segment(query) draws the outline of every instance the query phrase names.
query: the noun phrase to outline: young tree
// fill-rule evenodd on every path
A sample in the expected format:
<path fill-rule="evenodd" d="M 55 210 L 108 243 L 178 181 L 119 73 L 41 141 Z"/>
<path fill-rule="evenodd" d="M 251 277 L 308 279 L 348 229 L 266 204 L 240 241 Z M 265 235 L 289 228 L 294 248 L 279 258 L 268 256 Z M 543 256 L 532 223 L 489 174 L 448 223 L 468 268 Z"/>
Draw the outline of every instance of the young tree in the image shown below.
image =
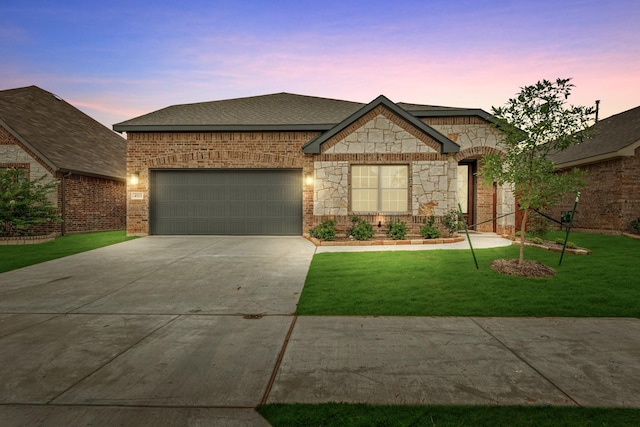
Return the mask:
<path fill-rule="evenodd" d="M 59 215 L 55 213 L 56 207 L 46 198 L 57 186 L 57 182 L 44 183 L 45 176 L 30 182 L 25 169 L 12 169 L 0 170 L 0 235 L 12 236 L 18 231 L 22 230 L 31 225 L 48 221 L 60 221 Z"/>
<path fill-rule="evenodd" d="M 594 109 L 590 107 L 564 105 L 574 86 L 569 79 L 559 79 L 555 81 L 542 80 L 533 85 L 522 88 L 520 93 L 503 107 L 492 107 L 492 113 L 496 119 L 496 126 L 503 132 L 504 136 L 499 148 L 503 151 L 502 155 L 493 154 L 484 156 L 484 164 L 480 171 L 487 183 L 512 184 L 517 203 L 523 212 L 520 245 L 519 266 L 524 263 L 524 237 L 529 211 L 551 207 L 567 192 L 575 192 L 584 186 L 584 173 L 577 168 L 565 173 L 557 173 L 553 164 L 547 157 L 550 153 L 562 151 L 572 145 L 579 143 L 587 137 L 586 131 L 590 124 Z"/>

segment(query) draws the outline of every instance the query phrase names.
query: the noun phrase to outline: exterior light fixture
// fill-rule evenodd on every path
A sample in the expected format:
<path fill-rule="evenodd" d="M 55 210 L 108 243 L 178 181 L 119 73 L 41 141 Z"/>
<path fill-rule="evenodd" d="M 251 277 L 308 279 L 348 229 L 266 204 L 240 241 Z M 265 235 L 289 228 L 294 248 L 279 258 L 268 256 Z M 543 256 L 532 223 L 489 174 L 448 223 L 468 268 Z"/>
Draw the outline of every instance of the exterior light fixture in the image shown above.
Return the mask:
<path fill-rule="evenodd" d="M 137 185 L 139 182 L 139 172 L 137 171 L 133 173 L 130 178 L 130 183 L 133 185 Z"/>
<path fill-rule="evenodd" d="M 306 174 L 305 177 L 305 185 L 309 186 L 313 185 L 314 182 L 313 175 L 309 174 Z"/>
<path fill-rule="evenodd" d="M 382 227 L 383 215 L 382 213 L 378 213 L 376 216 L 377 226 L 379 228 L 381 228 Z"/>

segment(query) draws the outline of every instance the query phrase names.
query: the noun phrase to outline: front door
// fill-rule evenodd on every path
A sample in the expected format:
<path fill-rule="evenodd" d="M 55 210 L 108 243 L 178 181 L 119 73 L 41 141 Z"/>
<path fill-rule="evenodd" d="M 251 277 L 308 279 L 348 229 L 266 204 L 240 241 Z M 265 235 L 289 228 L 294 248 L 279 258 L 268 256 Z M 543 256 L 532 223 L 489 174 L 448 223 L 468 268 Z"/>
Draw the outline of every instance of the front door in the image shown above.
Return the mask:
<path fill-rule="evenodd" d="M 458 164 L 457 170 L 457 183 L 458 199 L 466 222 L 470 229 L 475 229 L 475 205 L 476 183 L 476 173 L 477 163 L 474 159 L 470 161 L 464 161 Z"/>

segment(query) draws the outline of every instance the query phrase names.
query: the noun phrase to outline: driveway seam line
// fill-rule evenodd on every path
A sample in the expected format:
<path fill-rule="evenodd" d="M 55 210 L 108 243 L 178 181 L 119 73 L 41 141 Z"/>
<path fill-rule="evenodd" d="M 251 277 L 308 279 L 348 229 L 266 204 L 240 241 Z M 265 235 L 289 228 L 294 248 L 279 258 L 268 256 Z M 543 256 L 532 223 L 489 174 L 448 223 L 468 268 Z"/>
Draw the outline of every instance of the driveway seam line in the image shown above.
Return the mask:
<path fill-rule="evenodd" d="M 132 349 L 153 334 L 174 322 L 182 315 L 175 315 L 173 318 L 162 324 L 148 333 L 132 344 L 126 347 L 121 351 L 111 358 L 86 375 L 46 402 L 46 405 L 57 405 L 53 402 L 69 391 L 83 381 L 91 376 L 111 363 L 116 359 Z"/>
<path fill-rule="evenodd" d="M 472 317 L 468 318 L 474 323 L 481 329 L 490 336 L 494 339 L 517 358 L 527 365 L 535 372 L 539 375 L 546 381 L 559 391 L 578 407 L 582 407 L 583 406 L 553 381 L 534 366 L 530 363 L 523 357 L 501 340 L 488 330 L 485 328 Z"/>
<path fill-rule="evenodd" d="M 260 402 L 260 405 L 265 405 L 277 376 L 279 370 L 286 350 L 290 339 L 297 321 L 298 316 L 294 315 L 283 343 L 273 370 L 268 383 L 264 394 Z"/>

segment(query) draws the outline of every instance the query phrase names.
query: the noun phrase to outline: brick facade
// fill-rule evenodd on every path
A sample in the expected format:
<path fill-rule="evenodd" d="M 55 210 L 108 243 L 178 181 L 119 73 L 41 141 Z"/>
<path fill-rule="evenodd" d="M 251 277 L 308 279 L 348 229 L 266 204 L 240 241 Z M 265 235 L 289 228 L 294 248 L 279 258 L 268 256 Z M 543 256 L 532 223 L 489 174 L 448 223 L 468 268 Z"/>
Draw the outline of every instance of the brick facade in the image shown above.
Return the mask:
<path fill-rule="evenodd" d="M 580 230 L 613 233 L 617 233 L 630 231 L 630 222 L 640 217 L 640 148 L 636 148 L 634 157 L 627 157 L 581 166 L 579 167 L 586 172 L 586 188 L 582 190 L 574 222 L 574 230 Z M 569 195 L 551 210 L 551 216 L 559 219 L 562 211 L 569 211 L 573 209 L 575 196 Z"/>
<path fill-rule="evenodd" d="M 317 132 L 217 132 L 197 133 L 193 132 L 173 133 L 137 133 L 129 132 L 127 136 L 128 140 L 127 173 L 129 177 L 136 173 L 139 173 L 139 182 L 135 185 L 128 183 L 127 190 L 127 233 L 133 235 L 145 235 L 149 233 L 149 170 L 154 169 L 204 168 L 219 169 L 262 169 L 277 168 L 302 170 L 303 176 L 313 175 L 312 157 L 303 155 L 302 145 L 317 135 Z M 303 192 L 304 231 L 308 229 L 311 223 L 309 218 L 313 210 L 313 187 L 305 186 Z M 131 200 L 131 192 L 143 193 L 143 200 Z"/>
<path fill-rule="evenodd" d="M 302 146 L 320 133 L 313 132 L 128 132 L 127 176 L 138 175 L 138 184 L 127 183 L 127 233 L 131 235 L 145 235 L 149 233 L 149 171 L 156 169 L 206 168 L 215 169 L 256 169 L 271 168 L 300 169 L 304 177 L 314 176 L 314 184 L 303 186 L 303 232 L 306 233 L 325 218 L 335 218 L 341 233 L 350 225 L 351 211 L 349 204 L 351 164 L 405 164 L 409 165 L 410 212 L 403 215 L 392 215 L 381 218 L 374 212 L 359 216 L 375 224 L 397 219 L 407 222 L 411 234 L 417 234 L 422 223 L 430 214 L 441 215 L 455 207 L 456 169 L 459 160 L 478 159 L 484 154 L 494 151 L 498 138 L 496 131 L 486 122 L 479 119 L 461 117 L 435 120 L 434 127 L 439 126 L 462 145 L 463 150 L 457 154 L 440 154 L 440 144 L 394 114 L 380 107 L 363 116 L 322 145 L 322 154 L 304 154 Z M 479 183 L 477 196 L 479 220 L 492 219 L 496 212 L 505 213 L 513 208 L 513 197 L 508 189 L 487 187 Z M 513 232 L 513 216 L 485 224 L 479 230 L 505 233 Z M 132 199 L 132 193 L 137 193 L 142 198 Z"/>
<path fill-rule="evenodd" d="M 34 226 L 29 232 L 35 234 L 56 234 L 116 230 L 121 230 L 125 228 L 126 208 L 126 184 L 121 181 L 75 174 L 65 174 L 53 171 L 51 167 L 26 147 L 9 132 L 0 125 L 0 167 L 20 167 L 28 170 L 31 180 L 46 175 L 51 181 L 58 180 L 57 192 L 51 195 L 51 202 L 58 207 L 58 212 L 65 220 L 64 224 L 60 223 L 45 223 Z"/>

